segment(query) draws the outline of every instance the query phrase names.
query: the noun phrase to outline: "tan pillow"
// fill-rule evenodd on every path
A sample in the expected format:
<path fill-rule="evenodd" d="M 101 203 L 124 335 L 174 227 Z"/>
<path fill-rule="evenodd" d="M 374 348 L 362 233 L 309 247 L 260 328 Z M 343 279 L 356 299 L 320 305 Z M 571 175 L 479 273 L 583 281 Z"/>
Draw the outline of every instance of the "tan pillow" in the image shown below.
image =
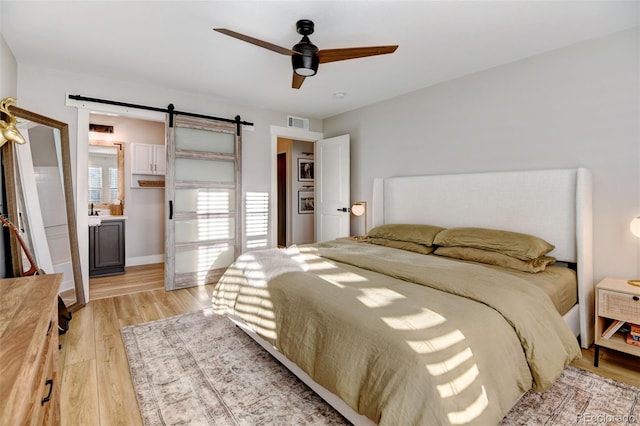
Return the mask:
<path fill-rule="evenodd" d="M 367 242 L 374 244 L 390 247 L 423 254 L 429 254 L 434 251 L 435 247 L 425 245 L 406 241 L 400 241 L 378 238 L 374 238 L 368 237 Z"/>
<path fill-rule="evenodd" d="M 468 247 L 439 247 L 435 250 L 434 254 L 452 258 L 477 262 L 499 266 L 520 271 L 534 273 L 544 271 L 548 265 L 555 263 L 556 259 L 548 256 L 542 256 L 535 259 L 527 260 L 521 260 L 498 252 L 490 251 Z"/>
<path fill-rule="evenodd" d="M 368 237 L 373 238 L 381 238 L 389 240 L 404 241 L 412 242 L 429 246 L 433 245 L 433 240 L 436 234 L 445 229 L 445 228 L 430 225 L 408 224 L 386 224 L 375 227 L 368 232 Z"/>
<path fill-rule="evenodd" d="M 452 228 L 442 231 L 435 236 L 433 244 L 435 245 L 449 247 L 470 247 L 498 252 L 523 260 L 535 259 L 546 254 L 555 248 L 553 245 L 537 237 L 526 234 L 507 231 L 497 230 L 482 228 L 464 228 Z"/>

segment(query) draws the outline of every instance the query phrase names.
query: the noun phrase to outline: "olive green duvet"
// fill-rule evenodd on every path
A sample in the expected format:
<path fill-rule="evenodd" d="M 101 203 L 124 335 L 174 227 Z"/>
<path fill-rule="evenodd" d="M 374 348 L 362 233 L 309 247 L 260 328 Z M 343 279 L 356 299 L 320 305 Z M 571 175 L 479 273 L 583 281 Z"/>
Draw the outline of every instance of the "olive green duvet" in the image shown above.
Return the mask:
<path fill-rule="evenodd" d="M 338 240 L 297 248 L 251 252 L 241 255 L 222 277 L 213 292 L 213 305 L 217 312 L 241 317 L 257 333 L 308 374 L 313 380 L 338 396 L 352 408 L 380 425 L 497 424 L 525 391 L 548 389 L 568 364 L 580 355 L 579 344 L 544 291 L 521 278 L 483 265 L 346 240 Z"/>

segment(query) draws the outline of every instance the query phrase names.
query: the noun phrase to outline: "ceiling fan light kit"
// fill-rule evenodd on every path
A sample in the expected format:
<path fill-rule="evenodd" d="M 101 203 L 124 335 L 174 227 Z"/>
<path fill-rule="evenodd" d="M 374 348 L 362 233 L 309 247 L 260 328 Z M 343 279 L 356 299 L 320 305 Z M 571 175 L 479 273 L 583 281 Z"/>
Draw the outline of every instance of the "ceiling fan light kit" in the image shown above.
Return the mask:
<path fill-rule="evenodd" d="M 292 88 L 299 89 L 306 78 L 316 74 L 320 63 L 325 63 L 392 53 L 397 49 L 398 45 L 347 48 L 319 50 L 310 40 L 308 36 L 314 33 L 314 23 L 306 18 L 296 22 L 296 31 L 304 37 L 298 43 L 289 49 L 224 28 L 214 28 L 215 31 L 275 52 L 281 54 L 291 56 L 291 60 L 293 69 Z"/>

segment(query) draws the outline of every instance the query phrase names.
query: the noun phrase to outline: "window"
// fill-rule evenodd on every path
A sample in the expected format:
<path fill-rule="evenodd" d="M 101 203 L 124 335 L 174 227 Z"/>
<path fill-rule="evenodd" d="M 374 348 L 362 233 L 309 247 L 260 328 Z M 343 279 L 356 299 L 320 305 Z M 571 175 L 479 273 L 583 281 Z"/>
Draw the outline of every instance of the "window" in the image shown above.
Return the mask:
<path fill-rule="evenodd" d="M 245 196 L 245 215 L 246 241 L 247 249 L 267 248 L 268 237 L 269 213 L 269 194 L 265 192 L 247 192 Z"/>
<path fill-rule="evenodd" d="M 91 203 L 101 203 L 102 179 L 102 168 L 89 166 L 88 171 L 88 201 Z"/>
<path fill-rule="evenodd" d="M 108 168 L 109 178 L 110 199 L 106 201 L 110 203 L 112 199 L 113 200 L 118 199 L 118 168 Z"/>

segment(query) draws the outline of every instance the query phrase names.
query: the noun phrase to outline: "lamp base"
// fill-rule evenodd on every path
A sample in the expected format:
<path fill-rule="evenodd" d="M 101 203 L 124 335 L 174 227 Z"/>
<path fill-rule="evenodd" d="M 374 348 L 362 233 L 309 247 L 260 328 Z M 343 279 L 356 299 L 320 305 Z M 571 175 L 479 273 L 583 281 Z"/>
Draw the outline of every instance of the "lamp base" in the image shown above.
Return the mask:
<path fill-rule="evenodd" d="M 640 279 L 634 279 L 632 280 L 627 280 L 628 284 L 640 287 Z"/>

